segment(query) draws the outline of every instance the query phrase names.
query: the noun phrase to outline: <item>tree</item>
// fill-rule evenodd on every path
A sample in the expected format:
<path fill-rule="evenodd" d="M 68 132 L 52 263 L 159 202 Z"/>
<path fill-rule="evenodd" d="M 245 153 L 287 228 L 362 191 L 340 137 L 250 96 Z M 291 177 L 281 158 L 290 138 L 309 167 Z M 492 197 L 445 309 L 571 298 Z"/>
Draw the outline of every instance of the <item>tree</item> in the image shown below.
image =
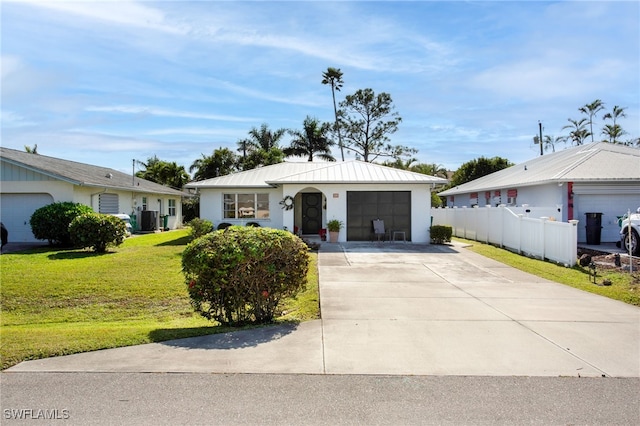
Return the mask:
<path fill-rule="evenodd" d="M 584 106 L 579 108 L 579 111 L 589 116 L 588 122 L 590 127 L 590 135 L 593 143 L 594 140 L 593 129 L 593 119 L 600 110 L 604 109 L 604 103 L 600 99 L 596 99 L 596 100 L 589 104 L 584 105 Z"/>
<path fill-rule="evenodd" d="M 323 73 L 323 77 L 322 84 L 325 85 L 329 84 L 331 86 L 333 103 L 335 118 L 335 122 L 334 129 L 337 133 L 339 146 L 341 154 L 341 160 L 344 161 L 344 149 L 341 134 L 339 123 L 339 119 L 335 96 L 335 91 L 340 91 L 343 84 L 342 76 L 343 74 L 340 70 L 332 67 L 328 67 L 326 72 Z"/>
<path fill-rule="evenodd" d="M 389 135 L 395 133 L 402 119 L 394 109 L 390 94 L 383 92 L 377 95 L 371 88 L 357 90 L 353 95 L 349 95 L 340 103 L 339 118 L 340 116 L 339 126 L 344 135 L 344 145 L 362 157 L 363 161 L 368 162 L 372 161 L 379 157 L 388 157 L 397 158 L 414 154 L 418 150 L 399 145 L 389 145 Z"/>
<path fill-rule="evenodd" d="M 482 177 L 514 165 L 509 160 L 495 156 L 497 157 L 489 158 L 481 157 L 462 164 L 458 170 L 453 175 L 449 187 L 455 187 Z"/>
<path fill-rule="evenodd" d="M 201 158 L 195 160 L 189 168 L 189 172 L 193 173 L 195 169 L 195 173 L 193 179 L 199 181 L 226 175 L 233 173 L 238 170 L 238 159 L 237 155 L 227 148 L 219 148 L 214 150 L 212 156 L 205 156 L 203 153 Z"/>
<path fill-rule="evenodd" d="M 176 162 L 169 162 L 160 160 L 155 154 L 154 157 L 150 157 L 147 161 L 148 162 L 136 161 L 146 169 L 136 172 L 137 177 L 176 189 L 182 189 L 186 183 L 191 179 L 183 166 L 178 166 Z"/>
<path fill-rule="evenodd" d="M 573 146 L 574 141 L 576 145 L 582 145 L 587 137 L 591 135 L 585 127 L 588 121 L 586 118 L 583 118 L 579 120 L 567 119 L 572 124 L 566 125 L 561 130 L 567 129 L 571 129 L 569 136 Z"/>
<path fill-rule="evenodd" d="M 619 118 L 625 118 L 626 116 L 625 111 L 627 107 L 620 107 L 615 105 L 612 111 L 607 113 L 603 115 L 603 120 L 612 120 L 613 124 L 604 126 L 602 133 L 603 134 L 609 137 L 609 142 L 614 143 L 618 143 L 617 138 L 627 133 L 616 123 Z"/>
<path fill-rule="evenodd" d="M 270 130 L 265 122 L 259 129 L 254 127 L 249 132 L 249 137 L 238 141 L 239 151 L 243 153 L 242 159 L 239 162 L 243 171 L 266 165 L 276 164 L 284 161 L 284 154 L 281 149 L 279 143 L 286 132 L 286 129 L 278 129 L 274 131 Z"/>
<path fill-rule="evenodd" d="M 434 163 L 426 164 L 422 163 L 415 165 L 411 166 L 409 170 L 414 172 L 442 178 L 448 179 L 448 171 L 443 165 Z"/>
<path fill-rule="evenodd" d="M 335 161 L 335 159 L 331 154 L 331 146 L 336 144 L 326 136 L 330 129 L 330 123 L 320 123 L 318 119 L 307 116 L 304 121 L 302 131 L 294 130 L 288 131 L 293 138 L 289 147 L 284 148 L 283 151 L 286 156 L 307 157 L 309 162 L 313 161 L 314 154 L 326 161 Z"/>
<path fill-rule="evenodd" d="M 545 151 L 552 150 L 552 152 L 555 152 L 555 145 L 562 143 L 566 143 L 567 137 L 559 136 L 560 137 L 555 137 L 548 135 L 543 135 L 543 146 Z M 539 136 L 534 136 L 533 138 L 534 144 L 539 144 Z"/>
<path fill-rule="evenodd" d="M 24 146 L 25 150 L 25 152 L 34 154 L 38 154 L 37 149 L 37 144 L 34 144 L 33 148 L 30 147 L 26 145 Z"/>

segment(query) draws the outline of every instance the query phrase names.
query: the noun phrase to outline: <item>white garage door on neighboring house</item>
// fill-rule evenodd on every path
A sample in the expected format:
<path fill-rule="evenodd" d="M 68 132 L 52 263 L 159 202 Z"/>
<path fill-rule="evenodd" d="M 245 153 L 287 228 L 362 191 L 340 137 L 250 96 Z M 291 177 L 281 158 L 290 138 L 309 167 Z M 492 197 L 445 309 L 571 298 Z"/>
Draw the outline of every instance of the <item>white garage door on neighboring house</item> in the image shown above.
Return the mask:
<path fill-rule="evenodd" d="M 574 190 L 574 218 L 580 221 L 578 229 L 578 242 L 586 242 L 586 230 L 587 220 L 586 213 L 602 213 L 601 220 L 601 242 L 614 242 L 619 240 L 619 229 L 617 217 L 625 214 L 629 208 L 633 213 L 640 205 L 640 195 L 626 194 L 616 194 L 615 192 L 604 194 L 588 194 L 582 193 L 579 188 L 577 194 Z"/>
<path fill-rule="evenodd" d="M 53 198 L 50 194 L 42 193 L 24 194 L 0 194 L 0 217 L 2 222 L 9 232 L 9 243 L 14 242 L 41 242 L 33 236 L 29 222 L 32 214 L 38 209 L 54 202 Z"/>

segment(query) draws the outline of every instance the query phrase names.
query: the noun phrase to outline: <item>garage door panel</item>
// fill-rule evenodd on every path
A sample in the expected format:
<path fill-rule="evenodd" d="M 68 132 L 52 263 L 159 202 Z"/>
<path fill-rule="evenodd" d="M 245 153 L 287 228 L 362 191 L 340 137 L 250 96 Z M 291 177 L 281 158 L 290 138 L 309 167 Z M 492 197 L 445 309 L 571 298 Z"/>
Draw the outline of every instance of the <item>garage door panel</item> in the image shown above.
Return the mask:
<path fill-rule="evenodd" d="M 54 202 L 53 197 L 49 194 L 43 193 L 23 194 L 0 194 L 0 218 L 3 223 L 9 232 L 9 243 L 14 242 L 40 242 L 33 235 L 29 222 L 33 213 L 38 209 Z"/>
<path fill-rule="evenodd" d="M 347 241 L 368 241 L 372 236 L 372 221 L 377 218 L 384 221 L 386 230 L 400 230 L 405 231 L 408 240 L 410 240 L 411 224 L 411 191 L 349 191 L 347 195 Z"/>

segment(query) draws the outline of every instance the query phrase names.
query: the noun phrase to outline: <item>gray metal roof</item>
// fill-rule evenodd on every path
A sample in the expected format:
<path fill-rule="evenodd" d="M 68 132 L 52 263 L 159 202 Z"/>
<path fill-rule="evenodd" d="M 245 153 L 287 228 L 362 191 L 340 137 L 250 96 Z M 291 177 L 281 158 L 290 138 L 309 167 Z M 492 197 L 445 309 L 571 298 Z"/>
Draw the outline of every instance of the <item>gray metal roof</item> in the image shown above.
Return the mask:
<path fill-rule="evenodd" d="M 8 163 L 20 166 L 47 176 L 81 186 L 86 186 L 138 192 L 181 196 L 186 194 L 180 191 L 124 173 L 108 168 L 60 159 L 39 154 L 34 154 L 8 148 L 0 147 L 0 158 Z"/>
<path fill-rule="evenodd" d="M 222 188 L 255 187 L 271 187 L 286 184 L 304 184 L 345 183 L 357 184 L 364 183 L 378 183 L 382 184 L 401 183 L 446 184 L 446 180 L 441 178 L 402 170 L 367 162 L 354 160 L 343 162 L 286 162 L 197 182 L 191 182 L 185 186 L 189 188 Z"/>
<path fill-rule="evenodd" d="M 549 183 L 568 182 L 636 182 L 640 185 L 640 149 L 603 142 L 597 142 L 571 148 L 537 157 L 533 159 L 439 193 L 443 196 L 460 194 L 479 191 L 537 185 Z"/>

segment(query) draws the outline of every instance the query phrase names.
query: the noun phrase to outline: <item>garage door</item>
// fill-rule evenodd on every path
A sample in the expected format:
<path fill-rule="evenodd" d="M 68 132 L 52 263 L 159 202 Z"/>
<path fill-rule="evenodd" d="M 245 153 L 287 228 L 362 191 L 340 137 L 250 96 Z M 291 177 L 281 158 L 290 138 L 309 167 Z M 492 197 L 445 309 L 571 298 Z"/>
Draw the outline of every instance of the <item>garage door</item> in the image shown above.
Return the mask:
<path fill-rule="evenodd" d="M 640 206 L 640 196 L 636 195 L 610 194 L 576 194 L 574 197 L 574 218 L 580 221 L 578 227 L 578 242 L 586 242 L 586 213 L 602 213 L 601 220 L 601 242 L 614 242 L 619 240 L 619 234 L 618 217 L 626 214 L 629 209 L 633 212 Z"/>
<path fill-rule="evenodd" d="M 37 209 L 47 205 L 53 203 L 53 198 L 50 194 L 42 193 L 36 193 L 34 194 L 0 194 L 0 214 L 1 220 L 9 232 L 9 243 L 14 242 L 40 242 L 33 235 L 29 222 L 31 216 Z"/>
<path fill-rule="evenodd" d="M 347 195 L 347 241 L 370 241 L 372 236 L 372 219 L 383 219 L 386 230 L 405 231 L 407 240 L 411 240 L 411 191 L 349 191 Z"/>

